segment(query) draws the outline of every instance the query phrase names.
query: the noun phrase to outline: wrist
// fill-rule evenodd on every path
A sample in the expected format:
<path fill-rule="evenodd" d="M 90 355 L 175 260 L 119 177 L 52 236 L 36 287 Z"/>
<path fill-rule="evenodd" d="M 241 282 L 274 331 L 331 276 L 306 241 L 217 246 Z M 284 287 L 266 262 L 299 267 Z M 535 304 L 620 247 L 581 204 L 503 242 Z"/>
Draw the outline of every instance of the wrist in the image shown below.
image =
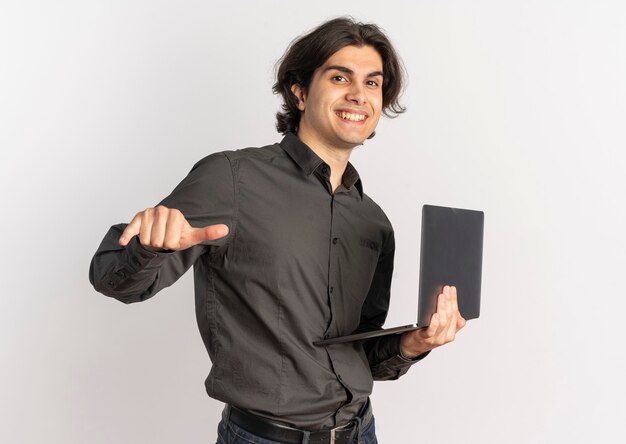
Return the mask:
<path fill-rule="evenodd" d="M 414 332 L 407 332 L 402 334 L 399 342 L 399 352 L 401 357 L 412 360 L 421 355 L 429 351 L 429 349 L 425 348 L 423 344 L 419 344 L 416 340 Z"/>

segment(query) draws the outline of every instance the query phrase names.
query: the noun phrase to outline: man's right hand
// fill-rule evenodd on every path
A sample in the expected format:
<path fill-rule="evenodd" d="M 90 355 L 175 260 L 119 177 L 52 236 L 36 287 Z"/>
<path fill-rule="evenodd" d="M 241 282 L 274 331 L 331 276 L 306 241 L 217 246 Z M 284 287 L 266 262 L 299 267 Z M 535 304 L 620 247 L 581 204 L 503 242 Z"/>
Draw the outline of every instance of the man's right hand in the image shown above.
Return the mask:
<path fill-rule="evenodd" d="M 228 226 L 221 224 L 212 225 L 201 228 L 195 228 L 191 226 L 180 211 L 160 205 L 154 208 L 149 208 L 136 214 L 124 231 L 119 239 L 119 244 L 126 247 L 134 235 L 138 235 L 140 244 L 151 249 L 183 250 L 206 241 L 216 240 L 227 235 L 229 231 Z"/>

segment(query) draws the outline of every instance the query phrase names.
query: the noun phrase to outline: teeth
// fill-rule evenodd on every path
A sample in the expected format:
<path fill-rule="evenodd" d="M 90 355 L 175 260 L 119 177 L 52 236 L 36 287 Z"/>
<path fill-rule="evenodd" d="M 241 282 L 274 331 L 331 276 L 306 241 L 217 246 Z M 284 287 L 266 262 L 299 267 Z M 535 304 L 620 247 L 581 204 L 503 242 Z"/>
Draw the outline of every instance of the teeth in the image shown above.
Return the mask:
<path fill-rule="evenodd" d="M 361 121 L 365 120 L 366 116 L 361 114 L 353 114 L 346 112 L 338 112 L 337 115 L 341 118 L 345 120 L 355 121 Z"/>

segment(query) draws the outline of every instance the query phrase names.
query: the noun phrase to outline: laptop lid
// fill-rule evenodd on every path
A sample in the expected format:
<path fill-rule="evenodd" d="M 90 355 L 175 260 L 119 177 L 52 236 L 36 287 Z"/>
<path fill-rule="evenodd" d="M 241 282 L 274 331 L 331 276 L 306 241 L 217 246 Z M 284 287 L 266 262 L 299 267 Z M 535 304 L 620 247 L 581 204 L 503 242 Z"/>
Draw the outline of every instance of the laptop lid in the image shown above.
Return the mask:
<path fill-rule="evenodd" d="M 423 327 L 428 326 L 432 315 L 436 312 L 437 298 L 445 285 L 451 285 L 457 288 L 459 311 L 466 320 L 478 318 L 480 313 L 480 301 L 482 278 L 482 266 L 484 219 L 484 213 L 480 211 L 427 205 L 423 205 L 422 220 L 418 312 L 418 326 Z"/>

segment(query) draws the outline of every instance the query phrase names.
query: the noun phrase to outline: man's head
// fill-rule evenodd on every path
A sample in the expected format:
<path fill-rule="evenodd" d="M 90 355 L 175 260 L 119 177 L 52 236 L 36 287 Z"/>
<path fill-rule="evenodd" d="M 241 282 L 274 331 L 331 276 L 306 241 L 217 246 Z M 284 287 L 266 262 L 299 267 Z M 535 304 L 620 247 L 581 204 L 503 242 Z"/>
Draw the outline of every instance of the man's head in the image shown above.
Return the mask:
<path fill-rule="evenodd" d="M 317 92 L 325 93 L 331 91 L 336 97 L 339 86 L 344 87 L 343 105 L 334 99 L 331 110 L 346 120 L 351 118 L 354 125 L 372 129 L 365 138 L 373 137 L 376 124 L 381 111 L 389 117 L 395 117 L 406 109 L 399 104 L 399 99 L 404 83 L 404 71 L 400 60 L 389 40 L 376 25 L 359 23 L 350 18 L 341 17 L 324 23 L 305 35 L 293 41 L 280 61 L 277 71 L 277 80 L 273 87 L 274 93 L 281 94 L 283 101 L 282 110 L 277 113 L 277 128 L 280 133 L 298 132 L 302 118 L 309 106 L 309 115 L 313 112 L 307 100 L 315 98 L 315 105 L 320 105 Z M 340 111 L 347 107 L 354 110 L 372 120 L 366 123 L 361 122 L 362 116 L 350 116 Z M 376 93 L 379 97 L 378 104 L 369 101 L 376 100 Z M 319 88 L 325 85 L 329 85 L 325 90 Z M 377 83 L 378 92 L 373 89 Z M 338 88 L 332 87 L 331 80 Z M 346 77 L 337 77 L 343 73 Z"/>

